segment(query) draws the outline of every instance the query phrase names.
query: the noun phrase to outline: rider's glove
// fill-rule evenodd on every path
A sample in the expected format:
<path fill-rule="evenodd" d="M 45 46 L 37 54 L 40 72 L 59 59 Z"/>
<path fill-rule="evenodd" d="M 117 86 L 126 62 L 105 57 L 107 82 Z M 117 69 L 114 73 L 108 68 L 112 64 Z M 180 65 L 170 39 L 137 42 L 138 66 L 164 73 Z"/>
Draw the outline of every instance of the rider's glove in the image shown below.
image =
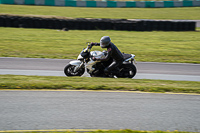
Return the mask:
<path fill-rule="evenodd" d="M 91 42 L 88 46 L 88 48 L 92 48 L 95 44 L 96 43 Z"/>
<path fill-rule="evenodd" d="M 93 46 L 97 43 L 95 43 L 91 42 L 90 45 Z"/>
<path fill-rule="evenodd" d="M 98 60 L 94 57 L 92 57 L 92 60 L 94 61 Z"/>

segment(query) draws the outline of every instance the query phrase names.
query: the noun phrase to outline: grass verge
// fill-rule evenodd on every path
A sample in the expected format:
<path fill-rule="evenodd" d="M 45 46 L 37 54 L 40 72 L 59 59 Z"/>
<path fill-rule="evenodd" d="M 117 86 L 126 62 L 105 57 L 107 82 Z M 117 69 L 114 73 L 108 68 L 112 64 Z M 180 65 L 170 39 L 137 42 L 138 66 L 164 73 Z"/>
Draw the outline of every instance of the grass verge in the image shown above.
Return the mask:
<path fill-rule="evenodd" d="M 63 7 L 43 6 L 36 6 L 16 5 L 0 5 L 0 13 L 15 14 L 23 15 L 24 14 L 29 15 L 44 15 L 59 16 L 63 17 L 82 18 L 104 18 L 123 19 L 183 19 L 200 20 L 200 7 L 191 7 L 171 8 L 95 8 L 75 7 Z"/>
<path fill-rule="evenodd" d="M 86 47 L 86 42 L 99 42 L 99 40 L 102 36 L 107 35 L 111 37 L 113 43 L 115 43 L 122 52 L 128 53 L 132 53 L 136 55 L 136 60 L 139 61 L 162 62 L 194 63 L 200 63 L 200 53 L 199 55 L 200 47 L 199 43 L 200 41 L 200 32 L 192 31 L 194 32 L 165 32 L 159 31 L 147 32 L 125 31 L 110 31 L 90 30 L 92 31 L 80 30 L 64 31 L 44 29 L 34 29 L 12 28 L 4 28 L 0 27 L 0 57 L 13 57 L 36 58 L 46 58 L 75 59 L 83 48 Z M 92 51 L 93 50 L 103 50 L 99 47 L 93 47 Z"/>
<path fill-rule="evenodd" d="M 0 89 L 56 89 L 77 90 L 110 90 L 131 91 L 156 92 L 161 92 L 161 93 L 165 92 L 182 93 L 195 93 L 200 94 L 200 82 L 188 81 L 176 81 L 158 80 L 136 79 L 125 79 L 101 78 L 79 77 L 61 77 L 49 76 L 51 77 L 45 76 L 29 76 L 9 75 L 0 75 Z"/>

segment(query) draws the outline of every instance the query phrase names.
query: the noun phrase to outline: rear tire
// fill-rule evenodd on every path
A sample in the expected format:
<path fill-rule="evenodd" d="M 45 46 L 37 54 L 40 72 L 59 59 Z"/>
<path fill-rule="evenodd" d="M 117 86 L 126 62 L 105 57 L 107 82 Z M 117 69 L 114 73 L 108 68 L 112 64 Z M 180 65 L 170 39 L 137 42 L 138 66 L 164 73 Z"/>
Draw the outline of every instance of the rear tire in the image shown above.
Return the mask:
<path fill-rule="evenodd" d="M 117 75 L 115 75 L 119 78 L 133 78 L 136 74 L 137 70 L 134 64 L 123 64 L 120 68 L 120 73 Z"/>
<path fill-rule="evenodd" d="M 66 76 L 82 76 L 84 74 L 85 70 L 85 68 L 81 68 L 76 72 L 74 72 L 74 70 L 76 66 L 69 64 L 64 68 L 64 72 Z"/>

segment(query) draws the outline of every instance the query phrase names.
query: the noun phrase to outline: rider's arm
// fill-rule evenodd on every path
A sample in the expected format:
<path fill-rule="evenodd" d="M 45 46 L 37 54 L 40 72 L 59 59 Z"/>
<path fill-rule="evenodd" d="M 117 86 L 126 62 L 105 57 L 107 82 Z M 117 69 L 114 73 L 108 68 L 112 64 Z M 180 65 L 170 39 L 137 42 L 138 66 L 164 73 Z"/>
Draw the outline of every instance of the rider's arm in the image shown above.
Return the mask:
<path fill-rule="evenodd" d="M 100 43 L 93 43 L 92 41 L 91 46 L 100 46 Z"/>
<path fill-rule="evenodd" d="M 110 48 L 108 48 L 108 53 L 105 58 L 99 59 L 97 60 L 100 61 L 106 61 L 110 59 L 112 53 L 112 49 Z"/>

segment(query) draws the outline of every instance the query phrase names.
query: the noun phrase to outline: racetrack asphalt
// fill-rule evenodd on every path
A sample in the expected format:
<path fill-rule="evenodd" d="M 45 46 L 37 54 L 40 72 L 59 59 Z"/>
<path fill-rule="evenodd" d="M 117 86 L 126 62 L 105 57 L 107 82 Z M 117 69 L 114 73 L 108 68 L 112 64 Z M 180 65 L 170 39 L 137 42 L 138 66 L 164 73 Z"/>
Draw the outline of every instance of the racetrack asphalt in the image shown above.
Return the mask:
<path fill-rule="evenodd" d="M 72 60 L 70 59 L 52 59 L 30 58 L 22 58 L 4 57 L 0 57 L 0 74 L 4 74 L 23 75 L 29 75 L 50 76 L 65 76 L 63 71 L 65 66 Z M 177 63 L 168 63 L 148 62 L 137 62 L 136 66 L 137 68 L 137 73 L 135 77 L 133 78 L 138 79 L 152 79 L 171 80 L 194 81 L 200 81 L 200 64 Z M 83 76 L 89 76 L 86 72 Z"/>
<path fill-rule="evenodd" d="M 199 118 L 200 110 L 199 106 L 200 102 L 199 95 L 173 94 L 140 93 L 126 92 L 78 91 L 47 91 L 4 90 L 0 90 L 0 131 L 11 130 L 38 131 L 37 130 L 51 131 L 51 129 L 73 129 L 77 130 L 81 129 L 85 131 L 88 129 L 122 129 L 145 130 L 160 130 L 164 131 L 168 130 L 172 131 L 177 130 L 181 131 L 200 132 L 200 116 Z M 0 57 L 0 74 L 32 75 L 55 76 L 64 76 L 63 70 L 66 64 L 69 63 L 70 59 L 48 59 Z M 138 73 L 135 78 L 159 79 L 172 80 L 189 80 L 200 81 L 200 64 L 174 63 L 141 62 L 140 62 L 137 65 Z"/>
<path fill-rule="evenodd" d="M 145 130 L 149 131 L 158 130 L 165 131 L 169 130 L 172 131 L 176 130 L 181 131 L 200 132 L 200 105 L 200 99 L 199 95 L 173 94 L 143 93 L 128 92 L 92 91 L 55 91 L 57 90 L 49 91 L 47 90 L 43 91 L 31 90 L 33 91 L 17 90 L 0 90 L 0 104 L 1 110 L 0 117 L 0 130 L 34 130 L 67 129 L 119 129 Z"/>

